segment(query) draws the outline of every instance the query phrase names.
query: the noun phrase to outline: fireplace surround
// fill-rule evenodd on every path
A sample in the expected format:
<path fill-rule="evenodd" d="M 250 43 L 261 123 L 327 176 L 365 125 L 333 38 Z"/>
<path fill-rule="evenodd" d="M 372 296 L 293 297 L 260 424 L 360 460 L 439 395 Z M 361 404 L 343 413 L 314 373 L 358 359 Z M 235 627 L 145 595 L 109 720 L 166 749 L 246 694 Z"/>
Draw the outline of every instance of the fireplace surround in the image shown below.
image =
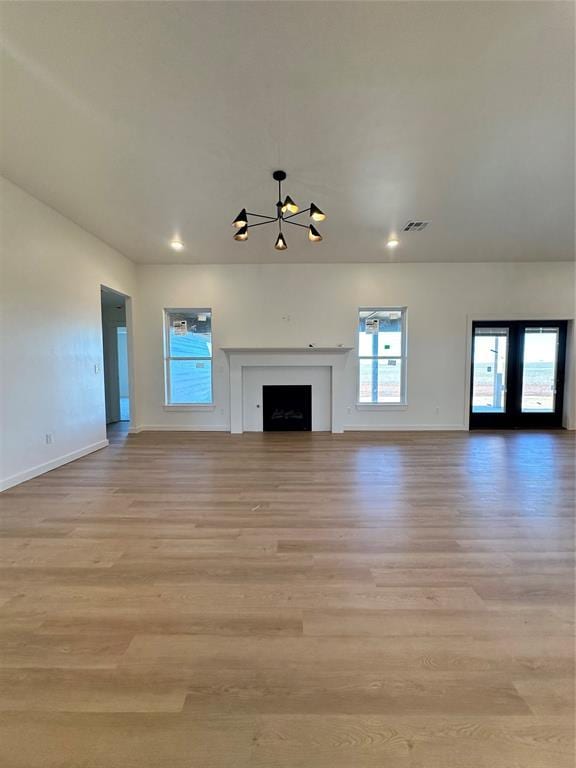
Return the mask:
<path fill-rule="evenodd" d="M 343 433 L 343 414 L 345 407 L 345 399 L 343 389 L 343 373 L 348 353 L 352 347 L 336 347 L 222 347 L 229 361 L 230 386 L 230 406 L 231 432 L 236 434 L 244 432 L 243 409 L 243 369 L 254 367 L 319 367 L 327 367 L 330 372 L 330 405 L 331 423 L 330 428 L 333 433 Z"/>

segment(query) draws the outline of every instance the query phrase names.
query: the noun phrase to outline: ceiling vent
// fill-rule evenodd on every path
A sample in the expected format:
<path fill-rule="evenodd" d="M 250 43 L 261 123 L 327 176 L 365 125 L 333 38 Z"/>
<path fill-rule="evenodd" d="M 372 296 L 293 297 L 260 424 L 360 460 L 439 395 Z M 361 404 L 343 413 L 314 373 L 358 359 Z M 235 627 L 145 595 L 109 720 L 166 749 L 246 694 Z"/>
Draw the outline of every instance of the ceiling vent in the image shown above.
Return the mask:
<path fill-rule="evenodd" d="M 413 231 L 418 232 L 422 231 L 428 226 L 430 222 L 426 221 L 418 221 L 412 220 L 407 222 L 403 228 L 403 231 L 406 232 Z"/>

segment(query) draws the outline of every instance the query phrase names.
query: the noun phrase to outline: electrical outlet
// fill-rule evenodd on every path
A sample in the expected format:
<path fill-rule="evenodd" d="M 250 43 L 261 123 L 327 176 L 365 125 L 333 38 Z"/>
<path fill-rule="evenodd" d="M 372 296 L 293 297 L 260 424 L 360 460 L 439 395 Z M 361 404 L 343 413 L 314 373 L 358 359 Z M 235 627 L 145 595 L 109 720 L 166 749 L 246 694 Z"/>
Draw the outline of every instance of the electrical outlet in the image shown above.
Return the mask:
<path fill-rule="evenodd" d="M 440 414 L 440 408 L 441 407 L 437 406 L 435 408 L 435 414 L 438 415 Z"/>
<path fill-rule="evenodd" d="M 96 375 L 101 373 L 101 367 L 99 363 L 96 363 L 94 366 L 94 372 Z"/>
<path fill-rule="evenodd" d="M 53 433 L 46 433 L 45 436 L 45 441 L 46 445 L 51 445 L 53 442 Z"/>

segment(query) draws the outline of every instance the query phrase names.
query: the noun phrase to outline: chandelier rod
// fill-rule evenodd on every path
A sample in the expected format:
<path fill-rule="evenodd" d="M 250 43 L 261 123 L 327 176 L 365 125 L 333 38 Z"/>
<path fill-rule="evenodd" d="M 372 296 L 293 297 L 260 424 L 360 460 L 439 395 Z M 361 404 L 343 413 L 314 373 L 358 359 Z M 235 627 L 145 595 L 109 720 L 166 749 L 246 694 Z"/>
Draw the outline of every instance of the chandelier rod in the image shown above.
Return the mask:
<path fill-rule="evenodd" d="M 270 220 L 271 221 L 276 221 L 277 217 L 272 217 L 254 213 L 250 212 L 247 212 L 246 215 L 261 218 L 265 218 Z"/>
<path fill-rule="evenodd" d="M 277 216 L 279 227 L 279 233 L 282 234 L 282 220 L 283 216 L 282 205 L 282 190 L 281 188 L 282 180 L 281 176 L 278 180 L 278 193 L 277 212 Z"/>
<path fill-rule="evenodd" d="M 251 228 L 268 224 L 273 223 L 274 223 L 279 219 L 275 218 L 274 219 L 270 218 L 272 219 L 266 221 L 260 222 L 253 224 L 249 224 L 248 223 L 247 228 Z"/>
<path fill-rule="evenodd" d="M 284 216 L 282 220 L 287 221 L 292 218 L 296 216 L 298 216 L 311 210 L 311 208 L 310 207 L 305 209 L 297 211 L 297 212 L 288 216 Z"/>
<path fill-rule="evenodd" d="M 309 227 L 308 225 L 300 224 L 301 223 L 291 221 L 287 219 L 284 219 L 285 223 L 289 223 L 288 224 L 300 227 L 307 229 L 309 229 Z"/>

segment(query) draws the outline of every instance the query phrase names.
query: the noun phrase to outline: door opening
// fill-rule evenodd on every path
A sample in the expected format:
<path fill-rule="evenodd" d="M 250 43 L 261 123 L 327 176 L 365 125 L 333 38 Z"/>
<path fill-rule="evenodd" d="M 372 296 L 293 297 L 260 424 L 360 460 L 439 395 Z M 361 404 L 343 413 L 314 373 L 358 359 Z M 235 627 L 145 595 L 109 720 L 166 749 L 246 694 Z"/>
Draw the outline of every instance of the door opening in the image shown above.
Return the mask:
<path fill-rule="evenodd" d="M 567 321 L 478 321 L 473 323 L 470 413 L 470 429 L 484 429 L 561 428 L 562 422 Z"/>
<path fill-rule="evenodd" d="M 127 323 L 126 316 L 126 297 L 102 286 L 101 294 L 102 328 L 106 421 L 107 425 L 119 422 L 130 422 L 130 394 Z"/>

